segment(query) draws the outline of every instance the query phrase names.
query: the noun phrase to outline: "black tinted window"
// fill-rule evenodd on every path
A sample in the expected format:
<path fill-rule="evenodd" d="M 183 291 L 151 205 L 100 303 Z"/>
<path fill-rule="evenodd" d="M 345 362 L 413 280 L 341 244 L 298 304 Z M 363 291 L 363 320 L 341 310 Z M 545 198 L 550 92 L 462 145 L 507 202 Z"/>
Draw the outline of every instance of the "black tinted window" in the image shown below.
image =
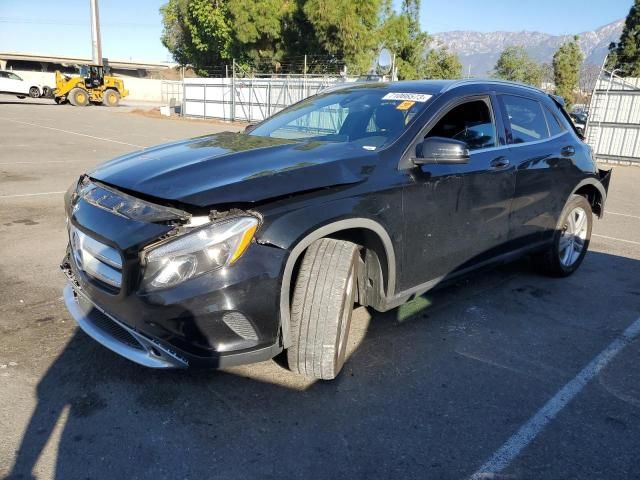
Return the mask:
<path fill-rule="evenodd" d="M 546 117 L 551 137 L 552 136 L 559 135 L 565 131 L 565 128 L 561 124 L 558 119 L 549 109 L 545 107 L 544 109 L 544 113 Z"/>
<path fill-rule="evenodd" d="M 537 141 L 547 138 L 549 134 L 546 121 L 543 113 L 542 106 L 539 102 L 522 97 L 504 95 L 503 98 L 512 132 L 512 143 L 516 144 Z"/>
<path fill-rule="evenodd" d="M 496 131 L 488 105 L 482 100 L 465 103 L 455 107 L 451 110 L 432 128 L 427 137 L 441 137 L 450 138 L 466 142 L 471 150 L 496 146 Z"/>

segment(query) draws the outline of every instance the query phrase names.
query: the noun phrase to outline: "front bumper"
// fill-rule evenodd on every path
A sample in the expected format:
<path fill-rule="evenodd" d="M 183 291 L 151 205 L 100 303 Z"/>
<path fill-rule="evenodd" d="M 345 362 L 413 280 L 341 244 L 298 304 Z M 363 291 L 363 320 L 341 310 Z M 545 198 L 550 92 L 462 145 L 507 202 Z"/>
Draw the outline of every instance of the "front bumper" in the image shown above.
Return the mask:
<path fill-rule="evenodd" d="M 268 307 L 278 302 L 274 295 L 265 295 L 277 281 L 277 276 L 257 275 L 250 269 L 245 270 L 236 281 L 218 285 L 205 276 L 173 289 L 148 295 L 132 292 L 122 292 L 116 295 L 110 294 L 99 287 L 75 264 L 75 260 L 68 253 L 60 267 L 70 281 L 64 290 L 64 299 L 67 309 L 83 331 L 110 350 L 138 364 L 153 368 L 181 368 L 192 367 L 219 368 L 269 360 L 282 351 L 279 334 L 277 310 Z"/>
<path fill-rule="evenodd" d="M 134 362 L 147 367 L 156 368 L 184 368 L 188 366 L 188 361 L 152 339 L 143 335 L 120 322 L 95 305 L 83 294 L 69 283 L 64 288 L 63 295 L 66 308 L 82 330 L 95 340 L 114 352 Z"/>

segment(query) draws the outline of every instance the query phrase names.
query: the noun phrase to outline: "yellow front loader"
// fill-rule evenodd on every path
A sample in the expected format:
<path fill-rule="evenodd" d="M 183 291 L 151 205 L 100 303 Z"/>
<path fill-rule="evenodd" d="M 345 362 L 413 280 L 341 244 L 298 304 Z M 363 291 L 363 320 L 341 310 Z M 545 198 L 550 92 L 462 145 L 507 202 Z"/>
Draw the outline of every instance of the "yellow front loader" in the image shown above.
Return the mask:
<path fill-rule="evenodd" d="M 123 80 L 109 75 L 105 75 L 105 70 L 103 66 L 85 66 L 80 67 L 80 76 L 69 76 L 56 71 L 55 76 L 56 85 L 53 94 L 55 102 L 59 104 L 68 102 L 75 106 L 87 106 L 89 103 L 100 104 L 113 107 L 118 106 L 120 99 L 128 96 L 129 92 L 125 89 Z"/>

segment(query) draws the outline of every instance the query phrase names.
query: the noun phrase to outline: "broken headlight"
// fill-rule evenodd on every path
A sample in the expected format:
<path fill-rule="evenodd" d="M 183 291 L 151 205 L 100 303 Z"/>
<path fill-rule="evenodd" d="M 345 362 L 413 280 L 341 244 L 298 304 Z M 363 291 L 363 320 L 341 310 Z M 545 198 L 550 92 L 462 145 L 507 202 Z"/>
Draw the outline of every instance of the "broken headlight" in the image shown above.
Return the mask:
<path fill-rule="evenodd" d="M 258 226 L 259 222 L 257 218 L 252 216 L 241 216 L 214 222 L 147 251 L 144 258 L 145 264 L 144 285 L 147 290 L 167 288 L 204 273 L 230 265 L 240 258 L 250 243 Z"/>

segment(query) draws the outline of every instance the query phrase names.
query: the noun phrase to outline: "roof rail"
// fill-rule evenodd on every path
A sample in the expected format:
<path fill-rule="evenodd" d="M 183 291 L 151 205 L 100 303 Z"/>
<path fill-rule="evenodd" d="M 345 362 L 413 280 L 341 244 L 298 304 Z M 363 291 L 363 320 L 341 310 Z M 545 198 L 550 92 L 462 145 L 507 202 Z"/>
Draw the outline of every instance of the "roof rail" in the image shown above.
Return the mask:
<path fill-rule="evenodd" d="M 547 94 L 543 90 L 529 85 L 517 82 L 510 81 L 497 79 L 460 79 L 462 80 L 457 80 L 446 86 L 441 92 L 444 93 L 458 87 L 466 85 L 481 84 L 493 84 L 509 86 L 522 88 L 532 90 L 538 93 Z"/>

